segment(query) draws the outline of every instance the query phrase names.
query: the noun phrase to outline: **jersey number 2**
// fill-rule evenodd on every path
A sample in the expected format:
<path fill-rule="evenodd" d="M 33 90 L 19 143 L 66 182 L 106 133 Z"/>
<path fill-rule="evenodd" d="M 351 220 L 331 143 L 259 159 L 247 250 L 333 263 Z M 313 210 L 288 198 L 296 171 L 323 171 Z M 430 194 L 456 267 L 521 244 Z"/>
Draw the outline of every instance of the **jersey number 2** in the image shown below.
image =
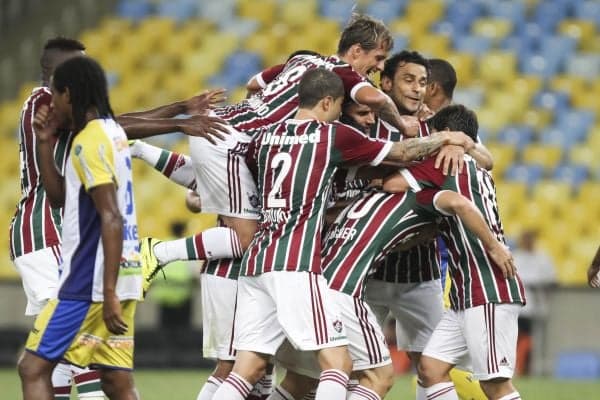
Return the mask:
<path fill-rule="evenodd" d="M 271 169 L 275 170 L 280 167 L 279 173 L 276 176 L 273 183 L 272 188 L 269 193 L 267 199 L 267 208 L 283 208 L 287 207 L 287 199 L 279 198 L 282 184 L 290 170 L 292 165 L 292 157 L 287 153 L 277 153 L 271 161 L 270 165 Z"/>

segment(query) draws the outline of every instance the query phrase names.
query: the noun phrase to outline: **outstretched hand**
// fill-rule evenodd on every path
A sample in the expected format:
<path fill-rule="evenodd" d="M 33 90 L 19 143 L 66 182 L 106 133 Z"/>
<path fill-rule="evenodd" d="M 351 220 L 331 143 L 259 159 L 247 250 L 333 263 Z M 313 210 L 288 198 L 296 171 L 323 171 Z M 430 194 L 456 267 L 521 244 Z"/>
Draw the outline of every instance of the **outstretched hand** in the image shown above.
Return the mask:
<path fill-rule="evenodd" d="M 181 131 L 185 134 L 191 136 L 203 137 L 213 144 L 216 144 L 215 138 L 222 140 L 224 139 L 226 135 L 230 133 L 228 129 L 225 121 L 215 116 L 204 114 L 198 114 L 186 119 L 181 120 L 180 127 Z"/>
<path fill-rule="evenodd" d="M 37 111 L 34 117 L 33 124 L 33 128 L 36 138 L 38 142 L 43 143 L 50 141 L 55 135 L 58 127 L 58 122 L 52 109 L 47 105 L 42 105 Z"/>
<path fill-rule="evenodd" d="M 224 92 L 225 94 L 225 89 L 216 89 L 212 90 L 206 91 L 189 99 L 185 101 L 186 113 L 190 115 L 201 114 L 206 113 L 206 110 L 214 108 L 218 104 L 222 103 L 225 99 Z"/>

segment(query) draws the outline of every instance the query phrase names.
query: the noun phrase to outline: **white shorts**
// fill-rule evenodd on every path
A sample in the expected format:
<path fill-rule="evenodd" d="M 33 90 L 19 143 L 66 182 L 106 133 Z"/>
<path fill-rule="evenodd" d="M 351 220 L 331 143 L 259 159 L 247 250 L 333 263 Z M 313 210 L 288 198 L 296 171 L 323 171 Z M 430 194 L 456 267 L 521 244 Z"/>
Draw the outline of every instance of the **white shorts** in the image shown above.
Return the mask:
<path fill-rule="evenodd" d="M 294 347 L 303 351 L 308 351 L 331 347 L 343 346 L 348 344 L 345 330 L 337 304 L 332 300 L 325 280 L 321 275 L 305 272 L 273 271 L 258 276 L 240 277 L 238 281 L 238 296 L 235 323 L 234 345 L 235 349 L 274 355 L 283 342 L 287 338 Z"/>
<path fill-rule="evenodd" d="M 49 299 L 56 298 L 58 289 L 59 279 L 60 245 L 56 245 L 23 255 L 14 259 L 14 264 L 21 277 L 23 286 L 27 299 L 27 303 L 25 315 L 38 315 Z"/>
<path fill-rule="evenodd" d="M 461 311 L 447 310 L 434 332 L 424 351 L 423 355 L 454 365 L 458 365 L 473 372 L 474 379 L 485 381 L 496 378 L 512 378 L 514 371 L 518 330 L 517 321 L 519 312 L 521 308 L 521 304 L 497 304 L 491 303 Z"/>
<path fill-rule="evenodd" d="M 202 212 L 249 219 L 258 219 L 259 213 L 259 200 L 256 185 L 245 161 L 248 143 L 251 137 L 228 126 L 230 134 L 225 136 L 224 140 L 215 139 L 218 144 L 214 145 L 202 137 L 189 137 L 189 149 L 197 181 L 197 192 L 200 197 Z M 213 112 L 211 115 L 216 116 Z"/>
<path fill-rule="evenodd" d="M 393 283 L 370 279 L 366 286 L 365 299 L 375 314 L 379 323 L 383 324 L 389 312 L 396 319 L 396 336 L 398 349 L 414 352 L 422 352 L 435 328 L 441 319 L 444 312 L 443 301 L 443 293 L 440 279 L 416 283 Z"/>
<path fill-rule="evenodd" d="M 203 322 L 203 356 L 207 358 L 230 361 L 235 360 L 235 350 L 233 346 L 233 333 L 235 309 L 236 305 L 237 284 L 236 280 L 203 273 L 201 279 L 202 316 Z"/>
<path fill-rule="evenodd" d="M 363 300 L 338 291 L 330 290 L 331 299 L 337 303 L 342 313 L 342 320 L 348 336 L 348 348 L 353 364 L 353 371 L 359 371 L 376 368 L 391 364 L 391 357 L 382 330 L 370 308 Z M 278 350 L 275 357 L 277 362 L 283 367 L 303 375 L 318 379 L 320 369 L 315 352 L 302 352 L 295 349 L 286 341 Z"/>

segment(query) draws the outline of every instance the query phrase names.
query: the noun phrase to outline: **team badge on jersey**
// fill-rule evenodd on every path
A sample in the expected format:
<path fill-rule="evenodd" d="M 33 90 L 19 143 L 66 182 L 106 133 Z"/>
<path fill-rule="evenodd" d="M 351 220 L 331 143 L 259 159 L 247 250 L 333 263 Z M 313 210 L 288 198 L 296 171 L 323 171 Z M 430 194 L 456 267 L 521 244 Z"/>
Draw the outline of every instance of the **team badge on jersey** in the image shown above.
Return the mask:
<path fill-rule="evenodd" d="M 336 320 L 333 322 L 333 326 L 336 332 L 341 333 L 343 328 L 343 326 L 342 321 L 338 320 Z"/>

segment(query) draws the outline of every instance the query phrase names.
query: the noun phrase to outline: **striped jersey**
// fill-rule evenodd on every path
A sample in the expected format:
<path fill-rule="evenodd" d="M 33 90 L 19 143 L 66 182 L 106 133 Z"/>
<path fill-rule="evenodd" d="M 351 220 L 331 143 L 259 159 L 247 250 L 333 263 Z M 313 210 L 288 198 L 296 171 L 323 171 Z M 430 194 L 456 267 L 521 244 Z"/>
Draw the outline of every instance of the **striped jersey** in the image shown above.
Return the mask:
<path fill-rule="evenodd" d="M 410 239 L 421 231 L 424 225 L 434 223 L 439 214 L 420 205 L 421 197 L 431 202 L 434 196 L 421 196 L 430 189 L 416 193 L 411 192 L 392 194 L 376 190 L 364 193 L 345 208 L 328 231 L 323 248 L 323 275 L 327 280 L 331 288 L 356 297 L 362 297 L 368 274 L 374 270 L 377 264 L 397 246 Z"/>
<path fill-rule="evenodd" d="M 215 113 L 239 131 L 248 132 L 292 118 L 298 108 L 298 86 L 303 75 L 308 69 L 325 68 L 334 72 L 341 78 L 347 95 L 353 99 L 360 88 L 371 84 L 348 64 L 340 60 L 335 56 L 326 57 L 307 55 L 298 55 L 287 61 L 283 66 L 273 67 L 273 71 L 265 72 L 259 74 L 270 80 L 265 86 L 260 92 L 241 102 L 234 105 L 215 108 Z"/>
<path fill-rule="evenodd" d="M 205 274 L 218 276 L 224 278 L 236 280 L 238 279 L 240 272 L 241 260 L 240 258 L 230 259 L 219 259 L 207 260 L 204 265 L 201 272 Z"/>
<path fill-rule="evenodd" d="M 416 283 L 440 279 L 440 254 L 435 240 L 432 240 L 427 243 L 416 245 L 407 250 L 392 252 L 382 261 L 382 267 L 377 269 L 372 279 L 388 282 L 399 283 Z M 379 118 L 376 124 L 374 124 L 370 136 L 386 140 L 399 141 L 403 139 L 402 134 L 394 127 Z M 429 129 L 425 121 L 420 121 L 420 128 L 419 137 L 429 136 Z"/>
<path fill-rule="evenodd" d="M 250 276 L 272 271 L 307 271 L 321 274 L 321 250 L 323 217 L 334 174 L 342 164 L 379 164 L 390 151 L 392 143 L 369 138 L 360 131 L 338 122 L 326 123 L 310 120 L 295 120 L 291 119 L 266 130 L 252 140 L 248 154 L 249 167 L 256 175 L 262 207 L 258 230 L 242 261 L 241 276 Z"/>
<path fill-rule="evenodd" d="M 142 275 L 139 252 L 138 233 L 134 203 L 130 152 L 126 135 L 122 128 L 112 119 L 96 119 L 87 123 L 84 129 L 74 136 L 65 171 L 65 183 L 66 193 L 64 209 L 63 238 L 62 250 L 64 262 L 60 282 L 58 298 L 64 299 L 99 302 L 103 301 L 104 255 L 102 241 L 100 216 L 89 193 L 94 187 L 114 183 L 119 211 L 123 219 L 123 243 L 116 290 L 119 300 L 140 299 L 142 291 Z"/>
<path fill-rule="evenodd" d="M 524 289 L 519 276 L 505 280 L 500 269 L 489 256 L 479 239 L 465 227 L 457 217 L 448 217 L 446 227 L 441 231 L 448 248 L 450 276 L 452 280 L 450 295 L 451 307 L 456 310 L 470 308 L 489 303 L 525 303 Z M 417 180 L 420 186 L 456 191 L 471 200 L 483 215 L 490 229 L 499 241 L 505 242 L 504 235 L 497 204 L 495 185 L 490 174 L 482 168 L 478 168 L 474 160 L 466 156 L 467 161 L 461 174 L 445 177 L 440 170 L 434 167 L 435 158 L 431 158 L 418 165 L 408 168 L 409 174 Z"/>
<path fill-rule="evenodd" d="M 17 206 L 9 228 L 10 255 L 13 259 L 29 253 L 60 244 L 61 210 L 51 207 L 42 184 L 39 167 L 36 156 L 37 147 L 33 124 L 34 115 L 42 105 L 50 105 L 51 97 L 50 90 L 44 86 L 34 89 L 22 108 L 20 119 L 19 138 L 21 198 Z M 54 146 L 54 152 L 55 162 L 60 171 L 64 171 L 66 156 L 69 147 L 70 137 L 67 133 L 57 136 Z"/>

